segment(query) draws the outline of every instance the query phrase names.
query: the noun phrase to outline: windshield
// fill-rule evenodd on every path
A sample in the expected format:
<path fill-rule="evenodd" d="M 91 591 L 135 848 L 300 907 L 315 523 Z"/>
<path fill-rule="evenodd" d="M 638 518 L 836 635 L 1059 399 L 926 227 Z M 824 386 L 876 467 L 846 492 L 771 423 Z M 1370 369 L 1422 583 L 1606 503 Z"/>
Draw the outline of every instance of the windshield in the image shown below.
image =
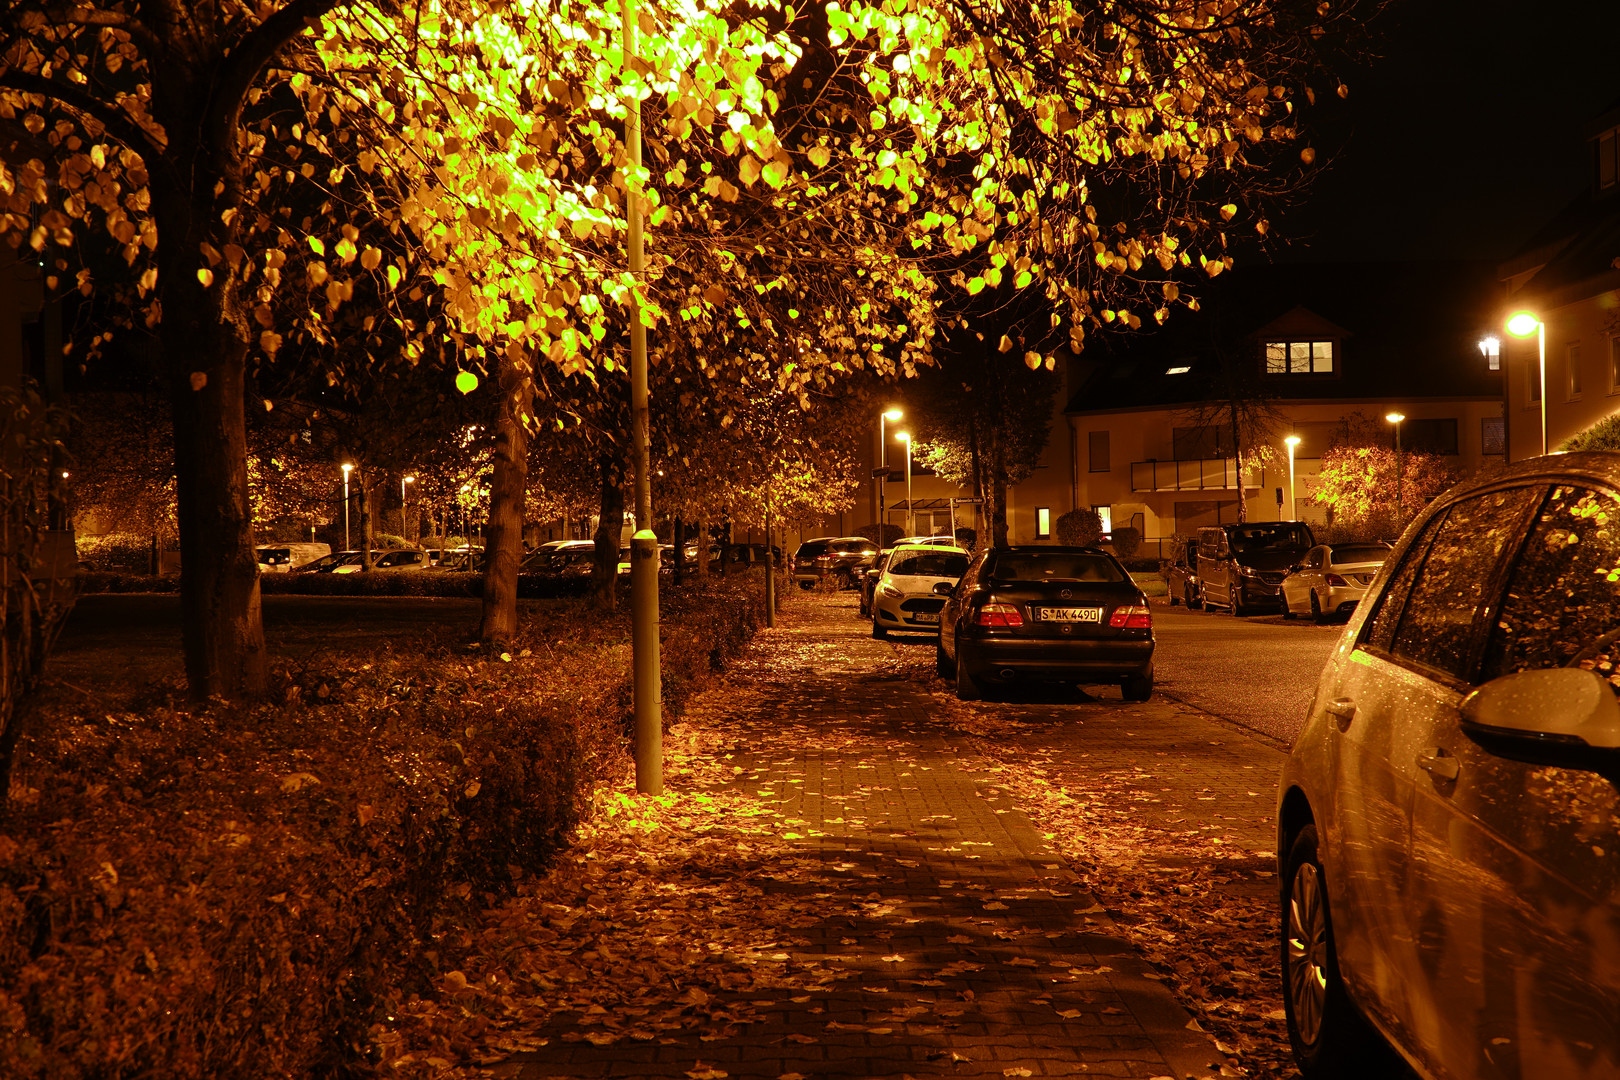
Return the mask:
<path fill-rule="evenodd" d="M 1291 523 L 1274 523 L 1259 525 L 1248 525 L 1235 527 L 1230 530 L 1230 546 L 1234 552 L 1257 552 L 1298 548 L 1303 549 L 1312 546 L 1311 536 L 1304 526 Z"/>
<path fill-rule="evenodd" d="M 999 581 L 1023 581 L 1066 580 L 1092 582 L 1116 582 L 1126 580 L 1114 562 L 1105 556 L 1068 552 L 1039 553 L 1035 552 L 1018 552 L 1002 556 L 994 563 L 992 578 Z"/>
<path fill-rule="evenodd" d="M 932 552 L 908 551 L 891 558 L 888 573 L 895 576 L 921 576 L 959 578 L 965 574 L 970 558 L 964 553 L 945 551 Z"/>

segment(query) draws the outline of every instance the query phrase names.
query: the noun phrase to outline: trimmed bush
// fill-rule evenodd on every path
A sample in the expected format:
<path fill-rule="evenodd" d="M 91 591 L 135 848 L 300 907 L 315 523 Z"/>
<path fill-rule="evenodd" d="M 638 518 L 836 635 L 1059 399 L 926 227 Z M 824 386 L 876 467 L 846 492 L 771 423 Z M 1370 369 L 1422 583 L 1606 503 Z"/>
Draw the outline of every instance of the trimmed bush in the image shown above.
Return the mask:
<path fill-rule="evenodd" d="M 958 545 L 964 549 L 971 552 L 975 550 L 975 546 L 977 539 L 977 531 L 973 528 L 964 526 L 956 528 L 954 535 Z"/>
<path fill-rule="evenodd" d="M 455 963 L 437 929 L 509 894 L 517 878 L 544 870 L 580 820 L 597 785 L 627 769 L 629 614 L 597 612 L 574 600 L 528 607 L 510 651 L 494 655 L 437 630 L 383 647 L 337 651 L 299 664 L 277 663 L 271 699 L 254 704 L 186 704 L 179 686 L 49 697 L 0 822 L 0 1057 L 7 1078 L 155 1076 L 185 1080 L 230 1076 L 336 1076 L 370 1071 L 362 1059 L 370 1026 Z M 751 579 L 671 591 L 663 608 L 664 715 L 668 722 L 759 626 L 758 582 Z"/>
<path fill-rule="evenodd" d="M 1142 538 L 1140 531 L 1130 526 L 1116 527 L 1112 532 L 1112 545 L 1115 555 L 1122 560 L 1133 558 L 1141 548 Z"/>
<path fill-rule="evenodd" d="M 1101 517 L 1097 512 L 1088 508 L 1080 508 L 1064 513 L 1057 518 L 1055 525 L 1058 543 L 1068 546 L 1094 546 L 1099 542 L 1103 532 Z"/>

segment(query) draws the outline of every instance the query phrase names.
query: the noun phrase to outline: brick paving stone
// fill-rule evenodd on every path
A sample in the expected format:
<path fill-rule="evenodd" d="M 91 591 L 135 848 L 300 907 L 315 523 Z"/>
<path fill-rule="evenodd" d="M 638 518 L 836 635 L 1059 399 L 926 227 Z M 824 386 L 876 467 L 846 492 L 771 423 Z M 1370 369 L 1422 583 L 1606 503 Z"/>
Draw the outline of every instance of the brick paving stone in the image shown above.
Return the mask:
<path fill-rule="evenodd" d="M 896 670 L 893 647 L 873 640 L 842 598 L 791 603 L 775 629 L 764 632 L 727 681 L 768 691 L 741 695 L 722 725 L 732 735 L 733 788 L 770 803 L 804 835 L 795 845 L 840 892 L 837 913 L 818 925 L 784 932 L 783 953 L 841 971 L 800 992 L 808 1002 L 777 1002 L 754 1022 L 709 1043 L 677 1034 L 649 1052 L 557 1040 L 545 1050 L 515 1058 L 499 1072 L 515 1078 L 696 1076 L 840 1078 L 1078 1076 L 1206 1078 L 1218 1075 L 1222 1057 L 1160 983 L 1144 977 L 1147 968 L 995 776 L 997 765 L 976 751 L 972 740 L 934 719 L 935 704 L 926 688 Z M 1188 814 L 1200 796 L 1181 782 L 1164 801 Z M 1209 777 L 1202 786 L 1231 800 L 1233 785 Z M 790 881 L 765 880 L 766 891 L 800 888 Z M 1107 736 L 1115 741 L 1137 738 L 1121 730 Z"/>

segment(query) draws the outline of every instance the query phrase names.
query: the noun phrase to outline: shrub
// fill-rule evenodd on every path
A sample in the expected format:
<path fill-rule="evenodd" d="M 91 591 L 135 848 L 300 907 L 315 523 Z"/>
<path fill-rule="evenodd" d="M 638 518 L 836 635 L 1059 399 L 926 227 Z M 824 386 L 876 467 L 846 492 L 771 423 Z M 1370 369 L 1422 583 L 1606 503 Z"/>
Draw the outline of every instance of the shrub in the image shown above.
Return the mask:
<path fill-rule="evenodd" d="M 509 653 L 492 655 L 441 630 L 276 666 L 270 701 L 185 705 L 179 685 L 97 695 L 57 690 L 11 793 L 0 844 L 0 1054 L 8 1077 L 148 1075 L 174 1077 L 355 1075 L 369 1027 L 457 959 L 443 950 L 440 927 L 511 892 L 515 879 L 544 869 L 584 813 L 594 786 L 626 769 L 629 617 L 555 599 L 527 609 Z M 664 607 L 664 715 L 668 722 L 761 623 L 756 581 L 672 590 Z"/>
<path fill-rule="evenodd" d="M 1559 452 L 1608 451 L 1620 450 L 1620 414 L 1611 414 L 1567 439 L 1555 449 Z"/>
<path fill-rule="evenodd" d="M 968 551 L 974 551 L 977 538 L 977 533 L 974 528 L 963 526 L 956 529 L 954 535 L 959 546 Z"/>
<path fill-rule="evenodd" d="M 878 523 L 864 525 L 857 530 L 854 535 L 858 535 L 874 542 L 881 548 L 886 548 L 892 545 L 906 535 L 904 531 L 900 526 L 890 523 L 876 524 Z"/>
<path fill-rule="evenodd" d="M 1102 535 L 1102 523 L 1100 515 L 1094 510 L 1087 508 L 1080 508 L 1061 514 L 1056 521 L 1056 534 L 1060 544 L 1072 546 L 1091 546 L 1098 543 Z"/>
<path fill-rule="evenodd" d="M 1112 546 L 1116 556 L 1122 560 L 1132 559 L 1141 548 L 1142 538 L 1140 531 L 1130 526 L 1116 527 L 1112 532 Z"/>

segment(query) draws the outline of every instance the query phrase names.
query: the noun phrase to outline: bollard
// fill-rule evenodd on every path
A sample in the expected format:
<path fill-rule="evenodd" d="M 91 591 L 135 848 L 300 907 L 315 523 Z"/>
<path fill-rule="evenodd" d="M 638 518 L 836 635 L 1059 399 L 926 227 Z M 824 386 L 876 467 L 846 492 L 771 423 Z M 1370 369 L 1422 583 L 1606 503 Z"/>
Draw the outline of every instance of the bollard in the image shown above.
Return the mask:
<path fill-rule="evenodd" d="M 631 544 L 631 590 L 633 638 L 634 746 L 638 792 L 659 796 L 663 793 L 660 647 L 658 600 L 657 594 L 659 561 L 656 532 L 643 527 L 634 534 Z"/>

